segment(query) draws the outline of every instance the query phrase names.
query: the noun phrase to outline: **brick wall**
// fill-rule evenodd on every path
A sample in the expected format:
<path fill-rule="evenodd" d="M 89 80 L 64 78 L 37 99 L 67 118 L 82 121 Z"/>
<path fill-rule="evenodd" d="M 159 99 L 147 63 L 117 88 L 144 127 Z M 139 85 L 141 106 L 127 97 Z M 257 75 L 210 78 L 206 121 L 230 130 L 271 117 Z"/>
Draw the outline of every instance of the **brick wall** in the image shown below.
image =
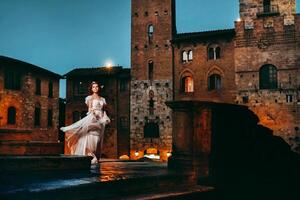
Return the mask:
<path fill-rule="evenodd" d="M 298 15 L 296 17 L 295 24 L 290 26 L 283 25 L 285 20 L 283 16 L 264 16 L 254 20 L 254 26 L 252 30 L 245 30 L 243 21 L 236 23 L 236 40 L 235 57 L 236 81 L 238 92 L 236 101 L 249 106 L 251 110 L 255 112 L 258 116 L 261 124 L 273 130 L 275 135 L 281 136 L 287 142 L 291 145 L 292 149 L 299 151 L 299 140 L 295 139 L 299 136 L 299 109 L 300 105 L 299 100 L 299 79 L 300 75 L 299 54 L 300 40 Z M 259 89 L 259 69 L 266 64 L 274 65 L 277 69 L 277 73 L 278 89 Z M 287 102 L 287 95 L 292 96 L 292 102 Z M 266 26 L 267 22 L 271 26 Z"/>
<path fill-rule="evenodd" d="M 160 151 L 161 159 L 167 160 L 166 152 L 171 151 L 171 116 L 170 111 L 165 104 L 165 101 L 172 99 L 172 49 L 170 41 L 175 31 L 175 0 L 132 0 L 131 35 L 131 76 L 132 80 L 131 85 L 130 132 L 131 158 L 136 159 L 143 156 L 144 152 L 147 148 L 154 147 Z M 144 125 L 149 122 L 154 122 L 158 124 L 159 128 L 159 138 L 144 138 Z M 149 91 L 154 93 L 154 109 L 153 113 L 149 114 Z M 148 69 L 149 61 L 153 61 L 153 79 L 151 82 L 148 74 Z M 153 25 L 153 35 L 149 38 L 148 29 L 149 25 Z M 138 157 L 134 156 L 135 150 L 140 152 Z"/>
<path fill-rule="evenodd" d="M 175 100 L 200 100 L 204 101 L 227 102 L 234 102 L 236 89 L 234 77 L 234 49 L 233 36 L 227 40 L 214 38 L 212 35 L 212 37 L 202 42 L 190 41 L 192 42 L 183 42 L 179 44 L 174 44 L 175 82 Z M 194 82 L 194 92 L 190 93 L 186 93 L 182 91 L 181 87 L 181 79 L 187 74 L 192 75 Z M 213 74 L 219 74 L 221 77 L 221 88 L 218 90 L 208 91 L 208 77 Z M 208 47 L 212 44 L 217 44 L 221 49 L 221 58 L 216 60 L 208 60 Z M 188 62 L 182 62 L 182 52 L 185 50 L 192 50 L 193 54 L 193 60 Z"/>
<path fill-rule="evenodd" d="M 174 0 L 132 0 L 132 8 L 131 41 L 131 74 L 133 80 L 148 80 L 148 64 L 149 60 L 153 60 L 154 64 L 154 79 L 159 80 L 170 79 L 172 70 L 171 64 L 172 52 L 170 41 L 173 32 L 175 28 L 173 24 L 173 8 Z M 148 27 L 151 23 L 154 28 L 153 36 L 150 43 L 148 37 Z"/>
<path fill-rule="evenodd" d="M 36 72 L 25 71 L 20 67 L 15 69 L 21 73 L 21 90 L 10 90 L 4 88 L 4 71 L 6 67 L 12 67 L 10 66 L 1 66 L 0 69 L 0 119 L 0 128 L 14 130 L 14 132 L 29 130 L 26 135 L 15 138 L 13 134 L 5 139 L 14 140 L 27 140 L 29 139 L 35 141 L 42 141 L 57 142 L 58 138 L 58 122 L 59 108 L 58 104 L 59 94 L 59 80 L 48 74 Z M 16 107 L 16 124 L 10 125 L 7 124 L 7 112 L 9 107 Z M 40 126 L 36 127 L 34 125 L 34 111 L 37 104 L 41 104 Z M 35 79 L 37 78 L 41 79 L 41 95 L 35 95 Z M 48 98 L 48 85 L 49 81 L 53 82 L 53 98 Z M 52 109 L 52 127 L 48 127 L 48 109 Z M 29 133 L 31 137 L 27 137 Z"/>

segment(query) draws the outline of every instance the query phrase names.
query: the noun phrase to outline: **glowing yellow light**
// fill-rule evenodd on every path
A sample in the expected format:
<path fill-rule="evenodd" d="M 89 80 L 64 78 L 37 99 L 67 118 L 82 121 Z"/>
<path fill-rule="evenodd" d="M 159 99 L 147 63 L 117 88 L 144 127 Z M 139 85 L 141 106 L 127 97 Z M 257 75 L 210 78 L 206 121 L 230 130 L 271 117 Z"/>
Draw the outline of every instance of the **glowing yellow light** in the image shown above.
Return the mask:
<path fill-rule="evenodd" d="M 105 67 L 111 68 L 113 65 L 113 61 L 111 60 L 107 60 L 105 63 Z"/>
<path fill-rule="evenodd" d="M 172 155 L 169 151 L 167 154 L 167 157 L 170 157 Z"/>
<path fill-rule="evenodd" d="M 242 20 L 239 18 L 235 21 L 240 22 Z"/>
<path fill-rule="evenodd" d="M 134 154 L 136 157 L 139 156 L 139 152 L 137 150 Z"/>
<path fill-rule="evenodd" d="M 128 155 L 123 155 L 118 158 L 121 160 L 129 160 L 130 159 Z"/>
<path fill-rule="evenodd" d="M 157 154 L 158 150 L 155 148 L 148 148 L 146 151 L 147 154 Z"/>
<path fill-rule="evenodd" d="M 160 158 L 160 156 L 159 155 L 151 154 L 147 154 L 143 156 L 150 159 L 154 159 L 159 160 Z"/>

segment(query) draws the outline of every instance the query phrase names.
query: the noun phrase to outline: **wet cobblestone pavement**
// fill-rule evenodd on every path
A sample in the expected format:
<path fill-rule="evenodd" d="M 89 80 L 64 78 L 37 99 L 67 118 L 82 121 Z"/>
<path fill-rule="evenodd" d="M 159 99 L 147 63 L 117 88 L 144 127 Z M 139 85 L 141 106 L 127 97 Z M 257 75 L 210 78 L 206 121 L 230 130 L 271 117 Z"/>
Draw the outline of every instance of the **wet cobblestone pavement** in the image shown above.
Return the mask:
<path fill-rule="evenodd" d="M 54 172 L 31 172 L 14 174 L 10 173 L 1 174 L 0 193 L 0 199 L 68 199 L 70 198 L 77 199 L 147 199 L 147 193 L 155 193 L 159 191 L 163 188 L 168 190 L 182 180 L 172 173 L 168 171 L 166 163 L 154 162 L 122 162 L 115 160 L 104 160 L 99 164 L 91 166 L 91 173 L 74 171 Z M 194 191 L 205 191 L 205 188 L 198 188 Z M 182 194 L 182 191 L 178 193 Z"/>
<path fill-rule="evenodd" d="M 143 177 L 151 176 L 158 176 L 170 174 L 169 173 L 167 169 L 167 163 L 149 162 L 102 162 L 99 166 L 95 167 L 96 166 L 92 166 L 92 172 L 96 174 L 97 173 L 99 173 L 99 177 L 100 181 L 110 181 L 124 179 Z"/>
<path fill-rule="evenodd" d="M 82 172 L 78 171 L 58 171 L 22 172 L 17 173 L 13 172 L 6 172 L 5 174 L 1 174 L 0 192 L 19 191 L 23 189 L 34 190 L 32 191 L 41 190 L 46 187 L 51 189 L 55 187 L 56 188 L 67 186 L 83 184 L 95 182 L 100 182 L 120 180 L 124 179 L 148 176 L 156 176 L 168 173 L 166 163 L 142 162 L 122 162 L 111 160 L 104 161 L 99 164 L 91 166 L 91 173 Z"/>

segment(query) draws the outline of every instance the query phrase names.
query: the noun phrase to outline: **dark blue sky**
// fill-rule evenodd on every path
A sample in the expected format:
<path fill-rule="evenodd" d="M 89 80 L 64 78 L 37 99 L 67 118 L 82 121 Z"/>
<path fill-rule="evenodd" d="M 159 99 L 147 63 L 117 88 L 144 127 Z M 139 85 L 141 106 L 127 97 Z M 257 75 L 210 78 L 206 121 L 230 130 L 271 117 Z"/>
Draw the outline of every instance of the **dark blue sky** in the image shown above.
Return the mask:
<path fill-rule="evenodd" d="M 43 67 L 60 74 L 64 74 L 76 67 L 91 67 L 104 66 L 109 59 L 116 65 L 120 65 L 126 67 L 130 67 L 130 0 L 0 0 L 0 55 L 11 57 Z M 238 0 L 176 0 L 177 24 L 177 28 L 178 32 L 189 32 L 229 28 L 233 28 L 234 22 L 239 16 Z M 62 80 L 60 96 L 65 97 L 65 84 Z M 300 10 L 299 5 L 299 0 L 297 0 L 297 13 Z"/>

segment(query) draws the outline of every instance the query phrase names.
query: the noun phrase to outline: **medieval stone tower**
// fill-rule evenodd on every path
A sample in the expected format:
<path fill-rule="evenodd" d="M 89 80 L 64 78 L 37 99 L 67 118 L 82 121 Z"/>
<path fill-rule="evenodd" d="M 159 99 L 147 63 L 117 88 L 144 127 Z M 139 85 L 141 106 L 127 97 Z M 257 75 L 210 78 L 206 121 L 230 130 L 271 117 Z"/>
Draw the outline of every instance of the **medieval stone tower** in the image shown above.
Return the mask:
<path fill-rule="evenodd" d="M 131 85 L 131 105 L 130 110 L 131 114 L 130 125 L 130 138 L 131 150 L 130 154 L 131 158 L 136 159 L 142 157 L 146 154 L 159 155 L 161 160 L 166 160 L 169 152 L 171 152 L 172 136 L 172 121 L 170 109 L 165 105 L 165 101 L 172 100 L 173 96 L 172 87 L 173 89 L 172 76 L 172 51 L 171 40 L 176 31 L 175 24 L 175 0 L 132 0 L 131 3 L 132 14 L 131 19 L 131 74 L 132 78 Z"/>
<path fill-rule="evenodd" d="M 300 17 L 295 13 L 296 9 L 295 0 L 240 0 L 240 21 L 236 22 L 235 27 L 236 34 L 235 55 L 234 62 L 235 62 L 237 93 L 237 103 L 241 103 L 249 106 L 258 116 L 261 124 L 273 130 L 275 135 L 281 136 L 291 145 L 294 150 L 299 151 L 298 143 L 300 119 L 300 96 L 299 92 L 300 78 Z"/>

